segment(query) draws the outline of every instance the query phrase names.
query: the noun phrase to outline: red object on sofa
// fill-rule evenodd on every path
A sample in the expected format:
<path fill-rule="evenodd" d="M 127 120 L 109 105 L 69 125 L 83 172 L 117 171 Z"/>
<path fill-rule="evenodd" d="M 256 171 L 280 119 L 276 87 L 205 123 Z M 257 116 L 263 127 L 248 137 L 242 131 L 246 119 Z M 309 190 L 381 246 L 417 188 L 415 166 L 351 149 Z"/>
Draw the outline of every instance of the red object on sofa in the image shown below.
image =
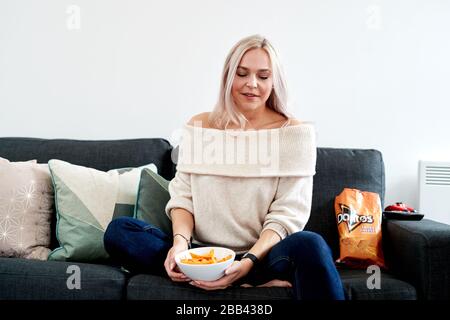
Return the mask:
<path fill-rule="evenodd" d="M 413 208 L 408 206 L 401 202 L 396 202 L 396 204 L 387 206 L 384 211 L 388 211 L 393 212 L 391 211 L 409 212 L 413 212 L 411 213 L 418 212 Z"/>

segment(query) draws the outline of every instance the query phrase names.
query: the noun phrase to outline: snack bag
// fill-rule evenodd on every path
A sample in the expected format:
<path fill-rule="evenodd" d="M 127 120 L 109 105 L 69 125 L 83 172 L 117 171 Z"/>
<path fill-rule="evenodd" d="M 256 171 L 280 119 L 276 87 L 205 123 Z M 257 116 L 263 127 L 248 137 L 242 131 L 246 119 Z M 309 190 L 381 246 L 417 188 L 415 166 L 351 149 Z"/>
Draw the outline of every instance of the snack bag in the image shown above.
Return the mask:
<path fill-rule="evenodd" d="M 381 227 L 382 211 L 380 198 L 378 193 L 366 192 L 355 189 L 345 188 L 335 199 L 335 210 L 340 242 L 340 257 L 336 262 L 341 263 L 347 266 L 357 268 L 364 268 L 370 265 L 375 264 L 386 269 L 382 247 L 382 235 Z"/>

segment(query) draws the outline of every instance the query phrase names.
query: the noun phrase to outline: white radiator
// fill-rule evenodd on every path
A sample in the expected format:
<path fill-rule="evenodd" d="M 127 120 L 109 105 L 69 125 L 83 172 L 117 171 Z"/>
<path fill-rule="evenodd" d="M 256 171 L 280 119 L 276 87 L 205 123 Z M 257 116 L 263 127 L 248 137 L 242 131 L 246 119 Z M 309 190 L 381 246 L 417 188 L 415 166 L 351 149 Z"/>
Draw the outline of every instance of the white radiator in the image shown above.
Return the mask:
<path fill-rule="evenodd" d="M 445 223 L 450 225 L 450 162 L 420 161 L 419 164 L 419 213 L 424 214 L 425 218 Z"/>

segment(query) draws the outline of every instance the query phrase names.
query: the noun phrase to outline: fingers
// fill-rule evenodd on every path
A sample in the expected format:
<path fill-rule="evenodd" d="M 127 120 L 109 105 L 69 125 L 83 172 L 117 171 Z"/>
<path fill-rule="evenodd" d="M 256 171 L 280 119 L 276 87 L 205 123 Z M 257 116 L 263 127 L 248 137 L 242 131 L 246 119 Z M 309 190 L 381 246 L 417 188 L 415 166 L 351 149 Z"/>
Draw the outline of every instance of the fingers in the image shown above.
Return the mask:
<path fill-rule="evenodd" d="M 187 277 L 187 276 L 182 273 L 175 272 L 171 271 L 170 271 L 168 272 L 167 272 L 169 277 L 174 281 L 177 282 L 184 282 L 191 281 L 191 279 Z"/>
<path fill-rule="evenodd" d="M 173 273 L 169 274 L 169 278 L 170 277 L 172 281 L 177 282 L 185 282 L 192 281 L 192 280 L 182 273 Z"/>
<path fill-rule="evenodd" d="M 239 269 L 238 268 L 234 266 L 230 266 L 229 268 L 225 270 L 225 275 L 230 275 L 239 271 Z"/>
<path fill-rule="evenodd" d="M 165 262 L 164 264 L 166 272 L 173 282 L 184 282 L 191 281 L 191 279 L 189 278 L 181 272 L 177 272 L 178 269 L 174 260 L 168 257 Z"/>
<path fill-rule="evenodd" d="M 199 280 L 188 282 L 192 285 L 206 290 L 213 290 L 224 289 L 230 286 L 236 279 L 240 277 L 240 273 L 242 265 L 239 261 L 234 261 L 232 265 L 225 270 L 225 275 L 221 278 L 215 281 L 199 281 Z"/>
<path fill-rule="evenodd" d="M 225 275 L 229 275 L 235 273 L 239 271 L 241 266 L 240 261 L 235 261 L 234 263 L 225 270 Z"/>
<path fill-rule="evenodd" d="M 195 280 L 188 283 L 192 285 L 206 290 L 211 290 L 224 289 L 230 286 L 233 282 L 235 278 L 234 275 L 232 276 L 224 276 L 221 278 L 217 280 L 213 281 L 205 281 Z"/>
<path fill-rule="evenodd" d="M 166 271 L 168 275 L 173 281 L 178 282 L 184 282 L 191 281 L 191 279 L 189 278 L 181 272 L 179 272 L 175 271 L 175 266 L 173 265 L 170 267 L 172 268 L 166 269 Z"/>

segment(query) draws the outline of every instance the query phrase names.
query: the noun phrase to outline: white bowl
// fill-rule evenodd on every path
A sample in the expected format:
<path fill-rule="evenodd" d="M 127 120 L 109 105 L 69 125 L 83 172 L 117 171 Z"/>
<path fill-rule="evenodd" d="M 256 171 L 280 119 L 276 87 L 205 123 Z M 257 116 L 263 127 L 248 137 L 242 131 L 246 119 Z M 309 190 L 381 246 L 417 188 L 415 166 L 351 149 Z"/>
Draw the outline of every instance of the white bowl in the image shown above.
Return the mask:
<path fill-rule="evenodd" d="M 188 277 L 193 280 L 212 281 L 216 280 L 220 278 L 224 275 L 224 271 L 232 264 L 235 259 L 235 252 L 229 249 L 221 247 L 199 247 L 201 248 L 190 249 L 179 253 L 175 256 L 175 260 L 177 265 L 182 272 Z M 204 255 L 209 253 L 211 249 L 214 249 L 214 255 L 218 260 L 231 254 L 231 258 L 225 261 L 217 263 L 209 264 L 187 264 L 180 261 L 182 259 L 188 259 L 192 258 L 190 252 L 200 255 Z"/>

